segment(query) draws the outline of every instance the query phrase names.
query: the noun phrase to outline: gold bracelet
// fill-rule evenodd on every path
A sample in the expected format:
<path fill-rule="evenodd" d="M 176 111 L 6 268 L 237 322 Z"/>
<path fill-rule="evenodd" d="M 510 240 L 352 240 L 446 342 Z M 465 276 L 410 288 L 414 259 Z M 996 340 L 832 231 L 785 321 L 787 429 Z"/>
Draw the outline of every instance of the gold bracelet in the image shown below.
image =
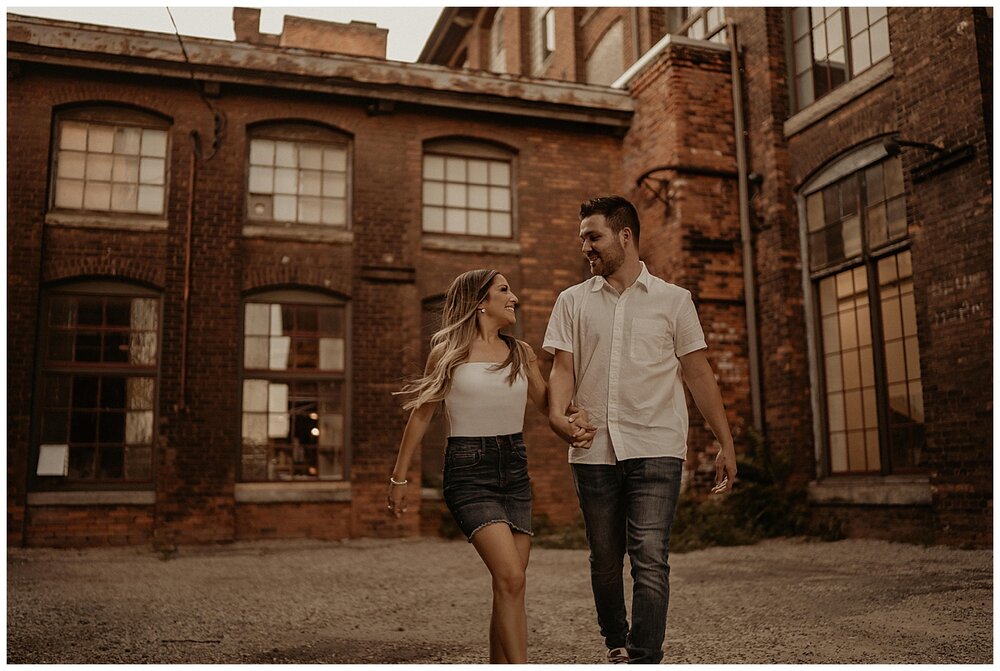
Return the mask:
<path fill-rule="evenodd" d="M 391 485 L 399 486 L 408 484 L 408 480 L 406 479 L 401 480 L 403 481 L 398 481 L 394 479 L 394 477 L 390 475 L 389 482 L 390 480 Z"/>

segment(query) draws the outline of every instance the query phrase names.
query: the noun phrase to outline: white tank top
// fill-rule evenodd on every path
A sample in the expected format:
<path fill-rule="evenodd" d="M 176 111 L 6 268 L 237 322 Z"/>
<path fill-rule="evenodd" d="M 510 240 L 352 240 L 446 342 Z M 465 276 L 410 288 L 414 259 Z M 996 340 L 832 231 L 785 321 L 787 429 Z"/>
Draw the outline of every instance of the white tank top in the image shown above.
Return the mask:
<path fill-rule="evenodd" d="M 509 366 L 495 371 L 490 369 L 497 364 L 490 362 L 468 362 L 459 365 L 454 369 L 450 391 L 444 399 L 445 409 L 449 424 L 449 436 L 463 436 L 472 437 L 506 435 L 522 432 L 528 385 L 525 375 L 519 375 L 513 385 L 508 385 Z"/>

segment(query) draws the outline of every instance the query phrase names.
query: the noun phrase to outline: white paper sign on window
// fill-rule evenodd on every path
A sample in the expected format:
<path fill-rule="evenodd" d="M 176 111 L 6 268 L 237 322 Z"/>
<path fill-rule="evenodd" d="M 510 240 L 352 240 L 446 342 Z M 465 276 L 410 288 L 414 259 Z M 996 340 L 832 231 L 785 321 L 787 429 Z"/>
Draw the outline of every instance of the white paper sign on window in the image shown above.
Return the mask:
<path fill-rule="evenodd" d="M 68 473 L 68 444 L 44 444 L 40 446 L 37 470 L 37 475 L 44 476 L 66 476 Z"/>
<path fill-rule="evenodd" d="M 288 385 L 271 383 L 269 387 L 268 416 L 268 438 L 286 438 L 289 433 L 288 398 Z"/>

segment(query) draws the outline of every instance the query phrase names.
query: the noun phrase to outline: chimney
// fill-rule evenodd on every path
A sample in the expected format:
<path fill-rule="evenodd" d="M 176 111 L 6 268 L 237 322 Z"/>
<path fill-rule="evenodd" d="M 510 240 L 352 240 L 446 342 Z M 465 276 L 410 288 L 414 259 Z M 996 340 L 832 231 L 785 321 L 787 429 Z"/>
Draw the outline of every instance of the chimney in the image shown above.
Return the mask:
<path fill-rule="evenodd" d="M 347 24 L 285 15 L 283 29 L 279 43 L 282 47 L 301 48 L 348 55 L 385 59 L 388 30 L 379 27 L 373 23 L 354 21 Z"/>
<path fill-rule="evenodd" d="M 233 7 L 233 16 L 235 41 L 261 45 L 277 45 L 279 36 L 270 34 L 262 35 L 259 31 L 260 9 Z"/>

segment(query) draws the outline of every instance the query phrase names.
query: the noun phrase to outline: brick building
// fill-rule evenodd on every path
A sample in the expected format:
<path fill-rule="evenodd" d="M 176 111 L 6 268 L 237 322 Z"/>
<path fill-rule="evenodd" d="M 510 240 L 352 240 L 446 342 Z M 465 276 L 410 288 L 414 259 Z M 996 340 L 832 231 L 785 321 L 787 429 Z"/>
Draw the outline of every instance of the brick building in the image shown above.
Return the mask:
<path fill-rule="evenodd" d="M 423 449 L 423 514 L 393 522 L 383 512 L 383 493 L 405 418 L 391 392 L 419 369 L 446 283 L 464 269 L 492 265 L 510 277 L 521 299 L 518 334 L 538 349 L 557 292 L 588 274 L 576 252 L 577 204 L 595 193 L 620 192 L 637 202 L 643 222 L 643 258 L 657 275 L 693 290 L 738 443 L 747 427 L 757 424 L 773 446 L 792 455 L 819 514 L 835 515 L 857 535 L 982 545 L 992 542 L 991 251 L 992 13 L 984 8 L 759 8 L 446 8 L 415 65 L 385 61 L 385 30 L 288 18 L 281 36 L 260 34 L 256 10 L 234 10 L 235 43 L 8 16 L 8 543 L 16 545 L 172 544 L 258 538 L 401 535 L 435 531 L 441 442 L 430 438 Z M 577 517 L 564 449 L 530 412 L 526 426 L 537 512 L 561 524 Z M 710 477 L 715 448 L 708 429 L 695 420 L 689 442 L 688 485 L 700 489 Z"/>

